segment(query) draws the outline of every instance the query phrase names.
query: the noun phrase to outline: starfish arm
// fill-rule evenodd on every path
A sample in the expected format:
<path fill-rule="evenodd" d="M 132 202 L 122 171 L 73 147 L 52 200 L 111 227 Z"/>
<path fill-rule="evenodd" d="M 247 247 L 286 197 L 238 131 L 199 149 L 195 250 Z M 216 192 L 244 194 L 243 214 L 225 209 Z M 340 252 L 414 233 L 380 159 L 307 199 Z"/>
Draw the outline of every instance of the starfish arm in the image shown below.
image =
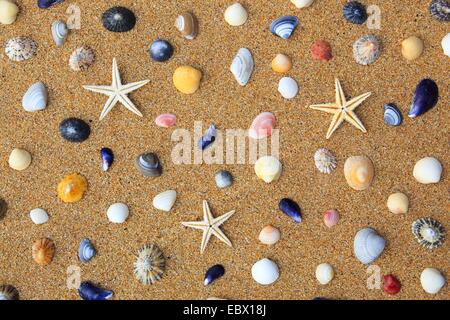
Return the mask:
<path fill-rule="evenodd" d="M 208 202 L 205 199 L 203 202 L 203 210 L 204 222 L 208 224 L 209 225 L 211 225 L 213 220 L 214 219 L 210 210 Z"/>
<path fill-rule="evenodd" d="M 345 120 L 354 126 L 359 129 L 363 132 L 366 133 L 367 131 L 362 123 L 357 116 L 353 111 L 348 111 L 345 116 Z"/>
<path fill-rule="evenodd" d="M 112 85 L 114 88 L 118 88 L 122 85 L 121 80 L 120 74 L 118 69 L 117 62 L 116 58 L 113 58 L 112 76 Z"/>
<path fill-rule="evenodd" d="M 221 225 L 231 217 L 235 212 L 234 210 L 233 210 L 221 216 L 214 219 L 213 219 L 211 224 L 217 227 L 219 227 Z"/>
<path fill-rule="evenodd" d="M 105 104 L 101 113 L 100 117 L 100 121 L 106 117 L 106 116 L 112 109 L 116 104 L 118 101 L 117 96 L 113 95 L 111 95 Z"/>
<path fill-rule="evenodd" d="M 316 110 L 323 111 L 323 112 L 335 114 L 339 107 L 334 103 L 326 103 L 328 104 L 324 104 L 310 105 L 309 108 Z"/>
<path fill-rule="evenodd" d="M 328 130 L 326 137 L 326 139 L 329 139 L 335 131 L 337 129 L 338 129 L 344 120 L 344 116 L 342 112 L 337 112 L 333 118 Z"/>
<path fill-rule="evenodd" d="M 151 80 L 144 80 L 142 81 L 136 82 L 125 85 L 122 85 L 120 88 L 120 92 L 123 94 L 127 94 L 138 89 L 147 84 Z"/>
<path fill-rule="evenodd" d="M 232 247 L 232 243 L 231 242 L 228 238 L 218 227 L 214 226 L 212 229 L 213 234 L 221 241 L 228 245 L 228 246 Z"/>
<path fill-rule="evenodd" d="M 354 98 L 347 103 L 346 110 L 348 111 L 352 111 L 356 109 L 357 107 L 371 95 L 371 92 L 369 92 Z"/>
<path fill-rule="evenodd" d="M 204 229 L 203 236 L 202 235 L 201 249 L 200 247 L 201 254 L 203 254 L 206 248 L 207 244 L 208 244 L 212 234 L 212 228 L 206 228 L 208 229 Z"/>
<path fill-rule="evenodd" d="M 113 95 L 114 95 L 115 91 L 114 91 L 113 87 L 109 86 L 102 86 L 86 85 L 82 87 L 86 90 L 88 90 L 94 92 L 99 93 L 110 96 Z"/>
<path fill-rule="evenodd" d="M 190 222 L 182 222 L 182 224 L 183 226 L 195 229 L 203 230 L 208 227 L 209 227 L 209 225 L 203 221 L 194 221 Z"/>
<path fill-rule="evenodd" d="M 137 115 L 141 117 L 143 116 L 142 114 L 135 106 L 127 96 L 122 94 L 118 94 L 117 96 L 120 102 L 129 110 Z"/>
<path fill-rule="evenodd" d="M 346 98 L 339 80 L 337 79 L 335 79 L 335 83 L 336 99 L 336 104 L 338 104 L 338 106 L 342 106 L 346 105 Z"/>

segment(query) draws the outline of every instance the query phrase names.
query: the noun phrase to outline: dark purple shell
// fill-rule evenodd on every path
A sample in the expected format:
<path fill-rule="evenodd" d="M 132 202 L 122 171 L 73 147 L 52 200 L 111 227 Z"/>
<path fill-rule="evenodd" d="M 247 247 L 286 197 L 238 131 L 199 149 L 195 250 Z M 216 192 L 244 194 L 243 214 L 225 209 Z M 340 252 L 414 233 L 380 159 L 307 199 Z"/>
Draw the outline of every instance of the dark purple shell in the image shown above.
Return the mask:
<path fill-rule="evenodd" d="M 284 213 L 293 219 L 296 223 L 300 223 L 302 221 L 301 212 L 299 205 L 294 201 L 290 199 L 286 198 L 283 198 L 279 203 L 279 209 Z"/>
<path fill-rule="evenodd" d="M 42 9 L 46 9 L 56 4 L 61 3 L 65 0 L 38 0 L 37 3 L 38 7 Z"/>
<path fill-rule="evenodd" d="M 439 90 L 437 84 L 431 79 L 426 78 L 426 79 L 421 80 L 419 84 L 417 85 L 412 104 L 408 116 L 412 118 L 419 116 L 423 114 L 433 108 L 437 104 L 439 97 Z"/>
<path fill-rule="evenodd" d="M 208 269 L 205 275 L 204 284 L 206 286 L 210 284 L 216 280 L 217 279 L 221 277 L 225 274 L 225 270 L 223 266 L 218 264 L 217 264 Z"/>
<path fill-rule="evenodd" d="M 113 295 L 113 292 L 109 290 L 106 290 L 95 285 L 90 282 L 82 282 L 78 290 L 80 297 L 84 300 L 106 300 L 110 299 Z"/>

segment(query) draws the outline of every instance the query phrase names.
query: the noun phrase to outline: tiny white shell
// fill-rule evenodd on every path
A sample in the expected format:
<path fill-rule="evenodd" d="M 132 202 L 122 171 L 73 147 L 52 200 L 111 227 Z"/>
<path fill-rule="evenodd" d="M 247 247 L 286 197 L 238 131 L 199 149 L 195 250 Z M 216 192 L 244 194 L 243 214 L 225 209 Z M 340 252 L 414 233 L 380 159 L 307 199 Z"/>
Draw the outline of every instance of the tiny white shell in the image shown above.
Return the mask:
<path fill-rule="evenodd" d="M 22 105 L 25 110 L 29 112 L 33 112 L 42 110 L 46 108 L 47 104 L 48 95 L 45 86 L 42 82 L 38 82 L 29 87 L 29 88 L 23 97 L 22 101 Z"/>
<path fill-rule="evenodd" d="M 442 39 L 441 43 L 443 50 L 444 54 L 450 57 L 450 33 L 449 33 Z"/>
<path fill-rule="evenodd" d="M 274 262 L 269 259 L 265 258 L 258 261 L 253 265 L 251 270 L 253 279 L 258 283 L 262 285 L 269 285 L 273 283 L 278 279 L 279 275 L 279 271 L 278 267 L 275 262 Z"/>
<path fill-rule="evenodd" d="M 57 20 L 52 24 L 51 28 L 52 36 L 55 43 L 58 47 L 62 46 L 65 42 L 67 38 L 69 30 L 65 22 L 61 21 L 62 20 Z"/>
<path fill-rule="evenodd" d="M 297 82 L 293 79 L 289 77 L 283 77 L 279 82 L 278 89 L 279 93 L 286 99 L 292 99 L 297 95 L 298 91 L 298 86 Z"/>
<path fill-rule="evenodd" d="M 239 3 L 235 3 L 231 5 L 225 10 L 224 16 L 225 20 L 229 25 L 234 26 L 239 26 L 244 25 L 248 18 L 248 14 L 245 8 Z"/>
<path fill-rule="evenodd" d="M 438 270 L 434 268 L 426 268 L 426 270 L 425 268 L 421 274 L 420 279 L 420 280 L 422 287 L 427 293 L 431 294 L 435 294 L 439 292 L 440 290 L 444 285 L 446 281 L 444 277 L 439 270 Z"/>
<path fill-rule="evenodd" d="M 265 244 L 270 245 L 276 244 L 280 239 L 281 235 L 279 230 L 271 225 L 266 225 L 261 231 L 259 235 L 259 239 L 261 243 Z"/>
<path fill-rule="evenodd" d="M 123 203 L 115 203 L 110 206 L 107 211 L 107 216 L 110 222 L 119 224 L 124 223 L 127 219 L 129 214 L 129 210 L 127 205 Z"/>
<path fill-rule="evenodd" d="M 230 67 L 230 70 L 234 76 L 239 85 L 244 86 L 247 84 L 253 72 L 254 66 L 254 61 L 251 52 L 246 48 L 241 48 L 238 52 L 233 61 Z"/>
<path fill-rule="evenodd" d="M 323 285 L 325 285 L 329 283 L 334 277 L 334 272 L 333 268 L 330 264 L 326 263 L 321 263 L 323 264 L 318 265 L 316 269 L 316 277 L 319 282 Z"/>
<path fill-rule="evenodd" d="M 36 208 L 36 209 L 31 210 L 29 214 L 31 219 L 33 223 L 37 225 L 44 224 L 49 221 L 49 217 L 46 211 L 40 208 Z"/>
<path fill-rule="evenodd" d="M 416 180 L 420 183 L 425 184 L 438 183 L 440 180 L 442 172 L 442 166 L 440 162 L 436 158 L 430 157 L 425 157 L 417 162 L 414 167 L 413 171 L 413 175 Z"/>
<path fill-rule="evenodd" d="M 168 212 L 171 210 L 175 202 L 177 194 L 176 191 L 172 190 L 168 190 L 168 191 L 163 192 L 155 196 L 153 200 L 153 205 L 156 209 Z"/>

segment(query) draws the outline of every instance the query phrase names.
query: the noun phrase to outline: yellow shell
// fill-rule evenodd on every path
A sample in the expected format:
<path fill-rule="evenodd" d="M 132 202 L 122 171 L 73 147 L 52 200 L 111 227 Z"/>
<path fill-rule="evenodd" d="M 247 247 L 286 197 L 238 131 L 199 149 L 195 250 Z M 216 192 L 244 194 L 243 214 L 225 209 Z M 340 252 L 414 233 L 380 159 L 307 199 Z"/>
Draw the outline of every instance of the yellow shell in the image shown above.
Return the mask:
<path fill-rule="evenodd" d="M 279 160 L 275 157 L 271 156 L 264 156 L 256 161 L 254 169 L 257 176 L 261 179 L 267 183 L 270 183 L 277 180 L 280 176 L 282 171 L 282 165 Z"/>
<path fill-rule="evenodd" d="M 7 0 L 0 0 L 0 23 L 3 24 L 11 24 L 15 22 L 19 9 L 17 5 L 11 1 Z"/>
<path fill-rule="evenodd" d="M 291 59 L 287 56 L 283 54 L 277 54 L 273 60 L 272 59 L 272 64 L 271 64 L 273 71 L 280 73 L 286 73 L 291 70 L 292 66 L 292 64 Z"/>
<path fill-rule="evenodd" d="M 43 266 L 50 264 L 53 259 L 55 248 L 53 241 L 47 238 L 43 238 L 38 240 L 33 244 L 32 249 L 32 256 L 36 263 Z"/>
<path fill-rule="evenodd" d="M 197 91 L 200 85 L 200 81 L 202 77 L 202 72 L 190 66 L 181 66 L 176 69 L 173 75 L 173 82 L 175 87 L 181 92 L 187 94 L 191 94 Z"/>
<path fill-rule="evenodd" d="M 69 203 L 76 202 L 80 200 L 87 189 L 87 182 L 86 178 L 81 175 L 77 173 L 73 173 L 63 178 L 58 185 L 57 190 L 59 198 L 64 202 Z"/>
<path fill-rule="evenodd" d="M 408 197 L 404 194 L 399 192 L 397 193 L 391 194 L 388 198 L 387 202 L 387 206 L 390 212 L 396 214 L 405 214 L 408 212 L 409 202 Z"/>
<path fill-rule="evenodd" d="M 15 148 L 11 153 L 9 157 L 8 163 L 11 168 L 15 170 L 21 171 L 27 169 L 31 163 L 32 159 L 31 155 L 28 151 L 21 149 Z"/>
<path fill-rule="evenodd" d="M 374 177 L 374 167 L 372 161 L 368 157 L 364 156 L 355 156 L 347 159 L 344 165 L 344 174 L 346 179 L 349 186 L 356 190 L 364 190 L 368 188 L 371 184 Z"/>
<path fill-rule="evenodd" d="M 422 54 L 424 47 L 423 41 L 419 38 L 415 36 L 411 36 L 403 41 L 401 45 L 402 47 L 402 55 L 408 60 L 414 60 L 418 58 Z"/>

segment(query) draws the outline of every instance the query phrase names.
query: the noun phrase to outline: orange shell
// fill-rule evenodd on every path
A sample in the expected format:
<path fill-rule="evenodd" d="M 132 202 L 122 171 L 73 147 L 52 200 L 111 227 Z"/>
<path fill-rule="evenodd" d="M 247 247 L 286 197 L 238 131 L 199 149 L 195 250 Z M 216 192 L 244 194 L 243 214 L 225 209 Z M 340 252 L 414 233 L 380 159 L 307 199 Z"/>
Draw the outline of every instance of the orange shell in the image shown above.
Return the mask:
<path fill-rule="evenodd" d="M 332 59 L 332 50 L 330 44 L 326 41 L 322 40 L 318 40 L 313 44 L 311 48 L 311 52 L 312 56 L 315 60 L 328 61 Z"/>
<path fill-rule="evenodd" d="M 364 190 L 368 188 L 371 184 L 374 177 L 374 167 L 372 161 L 368 157 L 364 156 L 355 156 L 347 159 L 344 165 L 344 174 L 346 179 L 349 186 L 356 190 Z"/>
<path fill-rule="evenodd" d="M 291 59 L 287 56 L 283 54 L 277 54 L 273 60 L 272 61 L 271 68 L 272 66 L 273 71 L 280 73 L 287 73 L 292 67 L 292 63 Z"/>
<path fill-rule="evenodd" d="M 57 190 L 58 196 L 63 202 L 70 203 L 76 202 L 80 200 L 87 189 L 87 182 L 86 178 L 81 175 L 77 173 L 73 173 L 63 178 L 58 185 Z"/>
<path fill-rule="evenodd" d="M 53 259 L 55 248 L 53 241 L 47 238 L 43 238 L 38 240 L 33 244 L 32 249 L 32 256 L 36 263 L 42 266 L 44 266 L 50 264 Z"/>

